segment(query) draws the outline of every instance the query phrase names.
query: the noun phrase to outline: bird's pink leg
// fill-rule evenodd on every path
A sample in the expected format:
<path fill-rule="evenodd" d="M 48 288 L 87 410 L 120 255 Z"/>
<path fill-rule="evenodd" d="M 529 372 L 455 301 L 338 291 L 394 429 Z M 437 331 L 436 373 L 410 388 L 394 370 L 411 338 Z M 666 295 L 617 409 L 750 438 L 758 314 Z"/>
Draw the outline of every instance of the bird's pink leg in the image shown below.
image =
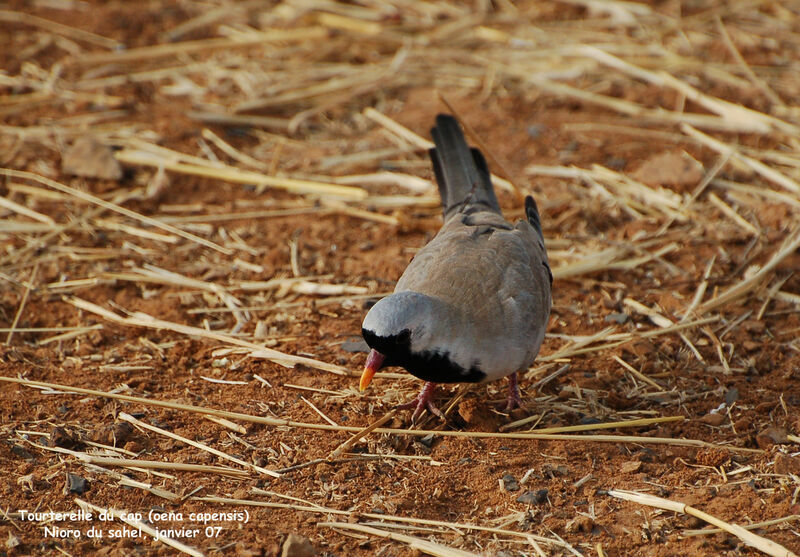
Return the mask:
<path fill-rule="evenodd" d="M 415 409 L 412 415 L 412 422 L 416 422 L 417 419 L 426 408 L 433 414 L 445 420 L 444 414 L 433 404 L 433 397 L 436 388 L 436 384 L 432 382 L 426 382 L 418 395 L 410 401 L 397 406 L 398 409 L 406 409 L 414 407 Z"/>
<path fill-rule="evenodd" d="M 505 409 L 506 412 L 511 412 L 513 409 L 522 407 L 522 403 L 518 385 L 518 373 L 516 372 L 508 376 L 509 385 L 508 388 L 507 403 Z"/>

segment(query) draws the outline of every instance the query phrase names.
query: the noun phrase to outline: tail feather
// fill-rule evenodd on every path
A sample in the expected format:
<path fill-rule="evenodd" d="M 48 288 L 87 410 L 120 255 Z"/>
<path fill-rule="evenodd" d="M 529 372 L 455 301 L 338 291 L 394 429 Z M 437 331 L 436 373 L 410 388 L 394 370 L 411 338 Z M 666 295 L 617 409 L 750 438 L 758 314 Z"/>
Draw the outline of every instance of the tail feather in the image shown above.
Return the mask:
<path fill-rule="evenodd" d="M 533 197 L 529 195 L 525 199 L 525 211 L 528 222 L 536 231 L 541 239 L 543 240 L 543 234 L 541 225 L 541 221 L 538 208 Z"/>
<path fill-rule="evenodd" d="M 500 212 L 499 205 L 491 182 L 487 164 L 479 150 L 469 148 L 456 119 L 450 115 L 439 114 L 436 119 L 436 126 L 431 131 L 436 149 L 429 150 L 446 219 L 454 210 L 462 210 L 467 206 L 482 204 L 486 209 Z"/>

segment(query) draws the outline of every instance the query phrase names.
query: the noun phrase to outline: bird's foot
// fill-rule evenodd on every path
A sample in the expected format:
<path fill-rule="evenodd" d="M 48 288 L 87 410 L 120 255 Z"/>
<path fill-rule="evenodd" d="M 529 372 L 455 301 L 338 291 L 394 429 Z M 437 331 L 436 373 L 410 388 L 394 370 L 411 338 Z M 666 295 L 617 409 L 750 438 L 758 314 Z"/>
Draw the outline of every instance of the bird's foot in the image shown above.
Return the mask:
<path fill-rule="evenodd" d="M 414 424 L 425 409 L 444 420 L 446 419 L 443 413 L 437 408 L 433 402 L 433 397 L 436 388 L 436 384 L 431 382 L 426 382 L 418 395 L 409 402 L 398 405 L 396 409 L 404 409 L 415 408 L 411 418 Z"/>
<path fill-rule="evenodd" d="M 501 408 L 507 413 L 508 413 L 517 408 L 522 408 L 522 401 L 520 395 L 518 384 L 518 374 L 516 372 L 508 376 L 509 383 L 507 399 L 504 407 L 501 403 Z"/>

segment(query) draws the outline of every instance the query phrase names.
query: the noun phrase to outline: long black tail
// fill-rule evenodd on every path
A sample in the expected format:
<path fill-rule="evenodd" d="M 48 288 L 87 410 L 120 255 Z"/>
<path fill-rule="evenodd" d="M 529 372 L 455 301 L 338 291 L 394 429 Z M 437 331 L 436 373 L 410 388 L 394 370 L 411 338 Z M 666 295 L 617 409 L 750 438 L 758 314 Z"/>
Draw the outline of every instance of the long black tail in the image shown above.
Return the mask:
<path fill-rule="evenodd" d="M 429 151 L 433 166 L 443 207 L 445 220 L 456 211 L 461 211 L 468 207 L 482 204 L 481 210 L 501 211 L 490 178 L 490 174 L 485 159 L 479 150 L 469 148 L 456 119 L 449 115 L 441 114 L 436 117 L 436 125 L 431 131 L 435 147 Z"/>

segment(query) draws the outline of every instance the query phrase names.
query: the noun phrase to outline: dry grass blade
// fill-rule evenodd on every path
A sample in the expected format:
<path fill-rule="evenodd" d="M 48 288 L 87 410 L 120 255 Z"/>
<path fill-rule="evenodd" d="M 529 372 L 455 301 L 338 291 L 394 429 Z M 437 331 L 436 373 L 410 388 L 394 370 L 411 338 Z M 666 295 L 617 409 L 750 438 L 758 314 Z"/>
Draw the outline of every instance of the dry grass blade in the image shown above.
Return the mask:
<path fill-rule="evenodd" d="M 662 417 L 634 419 L 635 420 L 625 420 L 614 422 L 608 422 L 593 424 L 544 428 L 530 430 L 531 433 L 540 433 L 544 434 L 553 433 L 561 433 L 610 429 L 638 427 L 643 427 L 657 424 L 673 422 L 681 422 L 687 419 L 683 416 L 666 416 Z"/>
<path fill-rule="evenodd" d="M 311 194 L 333 196 L 351 199 L 364 199 L 369 194 L 361 188 L 331 184 L 266 175 L 229 166 L 208 166 L 170 160 L 150 152 L 134 150 L 124 150 L 114 154 L 117 160 L 126 164 L 149 166 L 183 174 L 212 178 L 239 184 L 250 184 L 281 189 L 298 194 Z"/>
<path fill-rule="evenodd" d="M 104 48 L 112 50 L 118 49 L 123 45 L 117 41 L 97 34 L 49 20 L 30 14 L 8 10 L 0 10 L 0 21 L 4 21 L 10 23 L 19 23 L 33 26 L 77 40 L 82 41 Z"/>
<path fill-rule="evenodd" d="M 422 430 L 386 428 L 375 428 L 373 432 L 399 435 L 456 437 L 465 438 L 492 438 L 534 440 L 557 440 L 579 442 L 658 444 L 679 446 L 716 448 L 733 452 L 752 453 L 761 454 L 763 450 L 717 444 L 693 439 L 678 439 L 657 437 L 610 435 L 590 435 L 542 434 L 533 432 L 515 433 L 470 432 L 441 430 Z M 139 403 L 145 405 L 162 407 L 177 410 L 275 426 L 284 426 L 317 430 L 359 433 L 363 431 L 362 427 L 297 422 L 292 420 L 249 415 L 242 413 L 145 398 L 53 383 L 0 376 L 0 382 L 7 382 L 51 389 L 57 391 L 72 392 Z"/>
<path fill-rule="evenodd" d="M 795 194 L 800 193 L 800 183 L 780 172 L 753 158 L 743 154 L 734 148 L 695 129 L 691 125 L 683 124 L 680 129 L 689 136 L 700 141 L 704 144 L 722 155 L 729 156 L 733 159 L 739 161 L 766 179 Z"/>
<path fill-rule="evenodd" d="M 5 197 L 0 197 L 0 206 L 22 215 L 26 216 L 47 225 L 54 226 L 55 222 L 51 217 L 32 210 Z"/>
<path fill-rule="evenodd" d="M 795 514 L 772 520 L 769 520 L 742 526 L 745 530 L 751 530 L 760 529 L 775 525 L 783 524 L 789 522 L 794 522 L 800 520 L 800 515 Z M 683 537 L 689 537 L 705 535 L 711 535 L 723 532 L 723 530 L 719 528 L 704 528 L 706 529 L 692 530 L 685 530 L 682 534 Z"/>
<path fill-rule="evenodd" d="M 663 542 L 676 554 L 727 551 L 729 534 L 690 539 L 675 513 L 610 498 L 597 508 L 596 486 L 617 486 L 657 495 L 656 484 L 672 488 L 676 501 L 696 485 L 727 487 L 725 513 L 717 500 L 704 509 L 797 552 L 795 448 L 800 446 L 792 412 L 800 387 L 793 377 L 800 348 L 800 274 L 794 272 L 800 249 L 800 108 L 797 102 L 798 1 L 746 0 L 653 3 L 624 0 L 444 0 L 103 2 L 34 0 L 0 3 L 0 38 L 13 39 L 0 70 L 0 168 L 0 210 L 0 402 L 0 431 L 21 467 L 0 485 L 9 509 L 58 507 L 61 494 L 44 488 L 69 470 L 96 480 L 90 503 L 140 513 L 156 503 L 187 514 L 250 509 L 251 519 L 200 541 L 180 536 L 178 520 L 149 526 L 208 554 L 280 548 L 288 531 L 346 555 L 437 552 L 442 554 L 649 555 Z M 449 419 L 411 426 L 410 413 L 390 410 L 416 387 L 414 376 L 394 368 L 375 391 L 358 393 L 356 365 L 366 356 L 357 330 L 367 310 L 441 226 L 441 206 L 429 155 L 431 125 L 439 111 L 458 116 L 468 144 L 482 151 L 492 171 L 535 193 L 554 276 L 553 309 L 538 365 L 524 373 L 531 413 L 495 412 L 503 383 L 443 388 L 439 405 Z M 22 547 L 82 553 L 85 542 L 49 539 L 44 520 L 29 524 L 0 509 Z M 142 531 L 138 540 L 90 540 L 101 551 L 173 552 Z M 80 148 L 84 135 L 96 139 L 94 153 L 124 171 L 120 178 L 100 178 Z M 525 219 L 509 181 L 492 177 L 507 220 Z M 788 427 L 782 448 L 752 449 L 752 433 Z M 461 471 L 481 504 L 447 504 L 458 500 Z M 635 510 L 661 535 L 655 540 L 626 515 Z M 520 493 L 496 485 L 506 474 L 519 478 Z M 281 528 L 264 528 L 257 516 L 279 520 Z M 180 461 L 217 466 L 165 469 Z M 433 501 L 409 513 L 407 501 Z M 404 454 L 432 443 L 432 454 Z M 637 450 L 655 457 L 642 465 Z M 686 463 L 670 467 L 673 452 Z"/>
<path fill-rule="evenodd" d="M 271 470 L 249 463 L 206 445 L 165 430 L 161 428 L 145 423 L 124 412 L 120 412 L 117 418 L 128 422 L 139 428 L 146 429 L 167 437 L 177 440 L 215 455 L 219 457 L 256 471 L 276 478 L 281 477 L 281 475 Z"/>
<path fill-rule="evenodd" d="M 363 114 L 367 117 L 396 135 L 404 141 L 412 145 L 418 149 L 427 150 L 434 147 L 432 142 L 422 137 L 383 114 L 373 108 L 369 107 L 364 110 Z M 507 180 L 501 177 L 492 174 L 492 180 L 495 185 L 509 191 L 516 191 L 516 187 Z"/>
<path fill-rule="evenodd" d="M 683 514 L 689 514 L 707 522 L 737 537 L 746 544 L 759 550 L 773 557 L 798 557 L 795 553 L 776 543 L 746 530 L 740 526 L 728 523 L 686 504 L 658 497 L 648 494 L 630 491 L 618 490 L 609 490 L 607 494 L 616 498 Z"/>
<path fill-rule="evenodd" d="M 795 252 L 800 246 L 800 225 L 785 239 L 783 244 L 766 264 L 750 277 L 743 280 L 713 298 L 698 306 L 696 312 L 701 315 L 727 304 L 748 294 L 758 287 L 767 279 L 769 274 L 785 259 Z"/>
<path fill-rule="evenodd" d="M 360 524 L 356 524 L 345 522 L 319 522 L 316 526 L 323 527 L 346 529 L 365 533 L 370 535 L 405 543 L 415 550 L 431 555 L 439 557 L 478 557 L 478 554 L 445 546 L 440 544 L 409 535 L 396 532 L 392 532 Z"/>
<path fill-rule="evenodd" d="M 354 435 L 349 439 L 338 447 L 329 455 L 329 459 L 334 459 L 340 457 L 343 453 L 347 452 L 361 439 L 393 418 L 397 412 L 397 409 L 392 409 L 382 417 Z"/>
<path fill-rule="evenodd" d="M 227 255 L 231 255 L 234 252 L 215 243 L 154 219 L 127 209 L 117 204 L 106 201 L 88 193 L 80 191 L 45 177 L 29 172 L 4 168 L 0 168 L 0 175 L 35 181 L 64 193 L 107 209 L 171 233 Z"/>
<path fill-rule="evenodd" d="M 30 445 L 39 449 L 73 456 L 82 462 L 95 465 L 114 466 L 129 468 L 142 471 L 172 470 L 215 474 L 238 479 L 245 479 L 250 475 L 243 471 L 227 467 L 158 461 L 112 457 L 105 457 L 55 446 L 51 447 L 41 445 L 28 441 Z"/>
<path fill-rule="evenodd" d="M 465 530 L 486 532 L 504 536 L 518 537 L 567 549 L 571 547 L 562 540 L 545 537 L 529 533 L 467 523 L 458 523 L 436 520 L 387 514 L 367 513 L 358 513 L 359 517 L 402 523 L 441 527 L 457 531 Z M 219 504 L 242 505 L 271 508 L 287 509 L 324 514 L 353 517 L 356 513 L 349 511 L 345 511 L 317 505 L 305 505 L 301 506 L 283 503 L 211 496 L 204 497 L 193 497 L 194 500 L 205 501 Z"/>
<path fill-rule="evenodd" d="M 74 58 L 73 63 L 81 65 L 121 64 L 137 61 L 166 57 L 170 57 L 207 51 L 224 51 L 232 49 L 250 47 L 266 43 L 290 41 L 321 40 L 327 36 L 328 31 L 321 27 L 309 27 L 284 30 L 270 30 L 257 33 L 248 39 L 235 39 L 221 38 L 191 41 L 140 47 L 109 53 L 88 54 Z"/>
<path fill-rule="evenodd" d="M 203 557 L 204 553 L 197 549 L 165 536 L 160 535 L 156 529 L 146 523 L 132 519 L 132 513 L 111 508 L 104 508 L 75 497 L 75 502 L 82 508 L 92 511 L 99 514 L 102 513 L 124 522 L 133 528 L 148 534 L 162 543 L 182 553 L 196 557 Z"/>
<path fill-rule="evenodd" d="M 644 121 L 668 125 L 679 124 L 688 124 L 698 128 L 727 132 L 766 133 L 770 131 L 762 122 L 745 119 L 732 120 L 714 115 L 671 111 L 660 108 L 656 109 L 650 109 L 637 103 L 587 91 L 538 76 L 524 75 L 517 76 L 528 81 L 533 85 L 556 96 L 575 98 L 581 101 L 604 107 L 616 112 L 635 117 Z"/>
<path fill-rule="evenodd" d="M 311 358 L 291 355 L 228 335 L 213 332 L 196 327 L 161 320 L 141 312 L 137 312 L 128 317 L 123 317 L 97 305 L 79 298 L 74 297 L 66 299 L 68 302 L 84 310 L 119 324 L 163 330 L 171 330 L 181 334 L 214 340 L 250 349 L 250 357 L 264 358 L 287 367 L 293 367 L 297 364 L 302 364 L 339 375 L 356 375 L 345 368 Z"/>
<path fill-rule="evenodd" d="M 775 128 L 787 133 L 797 134 L 798 128 L 779 119 L 740 105 L 709 96 L 673 76 L 665 71 L 655 73 L 633 65 L 594 46 L 583 45 L 578 47 L 580 51 L 604 64 L 624 72 L 657 86 L 670 87 L 690 100 L 719 115 L 727 122 L 744 128 L 752 126 L 752 132 L 767 134 Z"/>
<path fill-rule="evenodd" d="M 756 237 L 760 235 L 759 230 L 753 225 L 736 212 L 736 210 L 726 203 L 715 194 L 712 192 L 708 194 L 708 200 L 715 206 L 725 215 L 732 220 L 735 224 L 741 228 L 747 233 Z"/>
<path fill-rule="evenodd" d="M 191 111 L 185 115 L 189 118 L 210 124 L 234 126 L 259 127 L 285 132 L 288 131 L 290 120 L 282 118 L 266 116 L 252 115 L 245 115 L 211 112 Z"/>
<path fill-rule="evenodd" d="M 13 335 L 18 324 L 32 288 L 38 271 L 39 263 L 37 260 L 32 270 L 28 279 L 24 292 L 6 339 L 6 344 L 10 346 Z"/>

